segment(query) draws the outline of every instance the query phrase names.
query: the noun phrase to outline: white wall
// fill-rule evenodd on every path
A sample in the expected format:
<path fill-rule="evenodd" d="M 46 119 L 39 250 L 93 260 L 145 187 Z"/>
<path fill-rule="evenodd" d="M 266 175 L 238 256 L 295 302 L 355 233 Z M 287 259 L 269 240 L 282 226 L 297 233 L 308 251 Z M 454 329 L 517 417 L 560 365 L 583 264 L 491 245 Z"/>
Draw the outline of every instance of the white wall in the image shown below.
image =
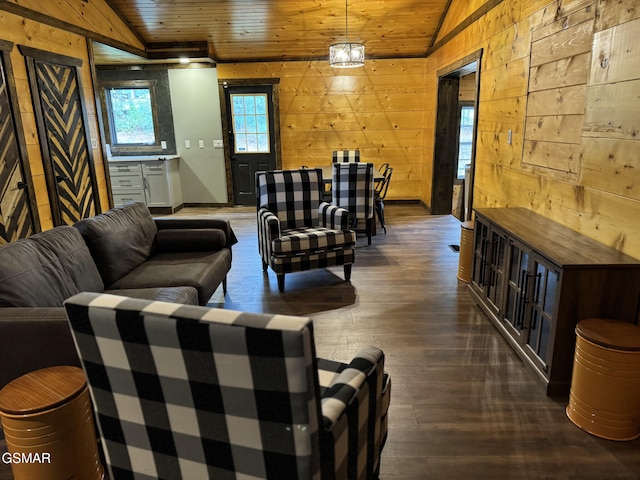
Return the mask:
<path fill-rule="evenodd" d="M 180 171 L 183 199 L 184 204 L 227 204 L 227 196 L 224 149 L 214 149 L 213 140 L 223 140 L 222 132 L 217 70 L 213 68 L 200 68 L 198 69 L 169 69 L 169 78 L 177 152 L 181 156 Z M 186 148 L 185 143 L 188 139 L 192 148 Z M 201 139 L 204 143 L 204 148 L 198 147 Z"/>

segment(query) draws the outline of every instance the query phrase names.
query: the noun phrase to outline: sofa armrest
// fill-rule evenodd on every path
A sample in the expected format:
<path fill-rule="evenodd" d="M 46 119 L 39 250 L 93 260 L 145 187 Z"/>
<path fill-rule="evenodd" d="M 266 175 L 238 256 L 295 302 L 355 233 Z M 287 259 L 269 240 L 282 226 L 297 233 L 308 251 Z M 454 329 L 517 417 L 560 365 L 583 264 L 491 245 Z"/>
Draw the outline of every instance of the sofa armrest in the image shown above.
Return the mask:
<path fill-rule="evenodd" d="M 81 366 L 74 344 L 64 307 L 2 307 L 0 311 L 0 352 L 2 352 L 2 365 L 0 369 L 0 388 L 21 375 L 45 367 L 61 365 Z"/>
<path fill-rule="evenodd" d="M 336 230 L 344 230 L 348 229 L 348 210 L 325 202 L 322 202 L 319 207 L 319 222 L 320 226 Z"/>
<path fill-rule="evenodd" d="M 218 229 L 223 231 L 226 237 L 226 248 L 229 248 L 238 242 L 237 238 L 234 233 L 228 220 L 217 218 L 154 218 L 154 221 L 158 230 L 169 229 Z"/>

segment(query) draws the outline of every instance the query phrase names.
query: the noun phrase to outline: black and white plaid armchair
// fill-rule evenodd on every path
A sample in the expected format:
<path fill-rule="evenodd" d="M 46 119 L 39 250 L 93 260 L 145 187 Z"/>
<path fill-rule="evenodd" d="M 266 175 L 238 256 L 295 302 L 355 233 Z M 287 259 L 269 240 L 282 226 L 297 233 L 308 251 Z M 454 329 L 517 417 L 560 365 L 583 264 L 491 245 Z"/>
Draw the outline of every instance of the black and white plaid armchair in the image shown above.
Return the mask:
<path fill-rule="evenodd" d="M 259 250 L 265 272 L 269 266 L 277 274 L 279 291 L 283 291 L 285 274 L 317 268 L 325 268 L 344 264 L 345 280 L 349 281 L 354 257 L 355 231 L 348 229 L 348 211 L 322 201 L 323 195 L 322 169 L 302 169 L 300 170 L 262 171 L 256 174 L 258 237 Z"/>
<path fill-rule="evenodd" d="M 367 235 L 369 246 L 371 243 L 372 231 L 375 227 L 374 220 L 374 211 L 375 199 L 373 163 L 333 163 L 332 168 L 332 204 L 347 209 L 352 226 L 361 220 L 365 223 L 364 231 Z"/>
<path fill-rule="evenodd" d="M 337 150 L 333 151 L 332 158 L 332 163 L 351 163 L 360 162 L 360 150 Z"/>
<path fill-rule="evenodd" d="M 309 318 L 246 313 L 83 292 L 66 300 L 65 306 L 81 361 L 87 377 L 109 473 L 111 480 L 132 479 L 197 480 L 209 479 L 338 480 L 370 480 L 378 478 L 381 451 L 387 435 L 387 413 L 390 396 L 390 378 L 383 372 L 384 353 L 375 347 L 364 347 L 349 364 L 316 358 L 312 322 Z"/>

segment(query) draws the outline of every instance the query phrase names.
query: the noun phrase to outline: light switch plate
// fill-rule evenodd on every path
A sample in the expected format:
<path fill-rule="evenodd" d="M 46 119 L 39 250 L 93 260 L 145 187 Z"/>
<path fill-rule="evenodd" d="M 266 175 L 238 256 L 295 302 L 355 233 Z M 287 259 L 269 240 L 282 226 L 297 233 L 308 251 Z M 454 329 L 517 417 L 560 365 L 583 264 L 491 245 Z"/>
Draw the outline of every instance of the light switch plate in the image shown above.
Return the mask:
<path fill-rule="evenodd" d="M 198 144 L 200 149 L 204 149 L 205 145 L 204 144 L 204 139 L 203 141 L 202 139 L 198 141 Z"/>
<path fill-rule="evenodd" d="M 161 147 L 162 149 L 166 149 L 167 148 L 167 144 L 166 141 L 161 141 Z"/>
<path fill-rule="evenodd" d="M 189 149 L 191 148 L 191 144 L 190 140 L 185 140 L 185 148 Z"/>
<path fill-rule="evenodd" d="M 216 149 L 220 149 L 224 148 L 223 140 L 215 140 L 214 138 L 213 143 L 213 147 Z"/>

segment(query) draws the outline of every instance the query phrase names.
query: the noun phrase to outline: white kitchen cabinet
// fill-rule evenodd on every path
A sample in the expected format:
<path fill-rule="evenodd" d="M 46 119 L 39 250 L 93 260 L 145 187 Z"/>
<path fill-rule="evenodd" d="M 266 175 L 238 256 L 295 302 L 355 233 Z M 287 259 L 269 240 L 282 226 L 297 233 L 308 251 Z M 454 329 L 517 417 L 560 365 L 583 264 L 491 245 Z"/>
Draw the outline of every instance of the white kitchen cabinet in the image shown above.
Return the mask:
<path fill-rule="evenodd" d="M 180 210 L 183 206 L 179 172 L 179 157 L 160 158 L 156 157 L 113 157 L 109 162 L 109 168 L 114 206 L 120 206 L 130 201 L 142 201 L 147 205 L 152 213 L 173 213 Z"/>

